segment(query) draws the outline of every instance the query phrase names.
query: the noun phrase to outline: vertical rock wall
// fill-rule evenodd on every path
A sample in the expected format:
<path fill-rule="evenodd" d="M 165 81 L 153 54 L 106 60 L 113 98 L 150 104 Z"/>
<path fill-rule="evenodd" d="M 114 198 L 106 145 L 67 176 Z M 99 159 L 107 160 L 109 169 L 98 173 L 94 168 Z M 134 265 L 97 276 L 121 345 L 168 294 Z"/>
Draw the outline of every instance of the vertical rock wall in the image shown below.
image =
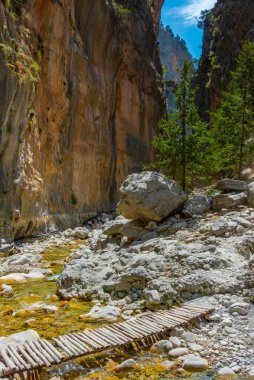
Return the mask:
<path fill-rule="evenodd" d="M 112 1 L 102 0 L 85 1 L 75 0 L 24 0 L 5 2 L 0 0 L 0 211 L 0 223 L 2 235 L 18 237 L 80 224 L 90 215 L 100 209 L 110 210 L 115 208 L 118 186 L 128 173 L 140 170 L 145 162 L 152 156 L 151 142 L 156 126 L 164 111 L 164 102 L 160 83 L 161 69 L 157 48 L 156 33 L 162 0 L 149 3 L 145 0 Z"/>
<path fill-rule="evenodd" d="M 215 111 L 219 106 L 222 92 L 226 87 L 230 79 L 230 72 L 235 69 L 236 59 L 240 53 L 243 42 L 247 40 L 254 40 L 254 4 L 253 0 L 218 0 L 214 8 L 205 23 L 203 42 L 203 50 L 199 67 L 197 80 L 200 90 L 198 93 L 198 103 L 201 115 L 205 119 L 209 119 L 208 111 Z"/>

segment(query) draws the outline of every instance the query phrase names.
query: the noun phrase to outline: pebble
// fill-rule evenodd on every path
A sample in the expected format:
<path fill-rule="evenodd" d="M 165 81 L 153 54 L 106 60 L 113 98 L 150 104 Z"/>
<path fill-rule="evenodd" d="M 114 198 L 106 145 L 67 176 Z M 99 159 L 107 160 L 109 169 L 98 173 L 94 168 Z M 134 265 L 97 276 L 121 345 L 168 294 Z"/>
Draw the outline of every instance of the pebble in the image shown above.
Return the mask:
<path fill-rule="evenodd" d="M 158 342 L 157 342 L 154 344 L 153 345 L 150 350 L 151 350 L 151 352 L 159 354 L 166 353 L 173 349 L 173 344 L 168 340 L 162 340 Z"/>
<path fill-rule="evenodd" d="M 181 336 L 181 338 L 188 342 L 194 342 L 197 340 L 197 336 L 194 333 L 190 332 L 184 332 Z"/>
<path fill-rule="evenodd" d="M 136 365 L 136 361 L 133 359 L 128 359 L 124 361 L 118 365 L 114 368 L 115 371 L 119 371 L 132 368 Z"/>
<path fill-rule="evenodd" d="M 209 366 L 208 360 L 198 356 L 190 356 L 185 358 L 183 364 L 183 368 L 188 371 L 199 371 L 206 370 Z"/>
<path fill-rule="evenodd" d="M 169 340 L 172 344 L 174 348 L 178 348 L 181 347 L 181 342 L 179 338 L 177 337 L 170 337 Z"/>
<path fill-rule="evenodd" d="M 228 367 L 224 367 L 222 368 L 218 371 L 218 375 L 221 376 L 228 376 L 233 375 L 236 373 L 233 371 L 234 370 Z"/>
<path fill-rule="evenodd" d="M 177 358 L 184 355 L 188 354 L 188 350 L 189 349 L 181 347 L 183 348 L 177 348 L 173 349 L 168 352 L 168 355 L 173 358 Z"/>

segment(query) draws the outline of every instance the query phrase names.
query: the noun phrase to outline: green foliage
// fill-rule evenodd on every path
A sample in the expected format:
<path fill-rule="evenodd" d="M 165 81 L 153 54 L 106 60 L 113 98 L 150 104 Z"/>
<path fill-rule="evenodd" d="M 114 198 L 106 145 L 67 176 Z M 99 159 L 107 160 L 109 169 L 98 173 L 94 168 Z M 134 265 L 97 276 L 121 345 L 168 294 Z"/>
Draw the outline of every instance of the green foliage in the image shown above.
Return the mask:
<path fill-rule="evenodd" d="M 20 82 L 28 81 L 31 82 L 38 82 L 40 79 L 40 72 L 41 68 L 39 63 L 33 58 L 31 54 L 26 47 L 23 42 L 19 43 L 13 39 L 9 44 L 0 43 L 0 48 L 4 55 L 6 63 L 9 68 L 18 78 Z"/>
<path fill-rule="evenodd" d="M 221 106 L 219 110 L 212 115 L 212 121 L 213 127 L 212 131 L 215 144 L 215 150 L 216 154 L 215 161 L 215 171 L 224 175 L 233 175 L 236 171 L 239 177 L 244 166 L 248 166 L 252 164 L 254 151 L 254 42 L 248 42 L 243 45 L 242 53 L 238 56 L 236 69 L 232 74 L 232 79 L 227 89 L 223 94 Z"/>
<path fill-rule="evenodd" d="M 204 29 L 205 22 L 208 20 L 211 15 L 211 10 L 206 10 L 208 9 L 201 11 L 199 18 L 197 20 L 197 27 L 200 29 Z"/>
<path fill-rule="evenodd" d="M 131 10 L 123 6 L 119 5 L 117 5 L 115 9 L 116 9 L 116 11 L 117 15 L 122 16 L 131 14 Z"/>
<path fill-rule="evenodd" d="M 2 50 L 5 57 L 5 58 L 9 59 L 10 58 L 14 55 L 15 51 L 14 50 L 11 46 L 1 43 L 0 44 L 0 49 Z"/>
<path fill-rule="evenodd" d="M 153 143 L 157 153 L 156 161 L 146 167 L 148 169 L 158 170 L 162 172 L 167 176 L 181 183 L 183 188 L 190 188 L 201 183 L 206 183 L 209 179 L 209 172 L 206 167 L 210 165 L 212 142 L 207 125 L 200 120 L 195 103 L 195 91 L 192 85 L 193 73 L 193 66 L 191 62 L 186 62 L 180 72 L 181 81 L 179 85 L 175 87 L 176 109 L 169 113 L 168 117 L 160 122 L 159 127 L 159 135 L 154 138 Z"/>

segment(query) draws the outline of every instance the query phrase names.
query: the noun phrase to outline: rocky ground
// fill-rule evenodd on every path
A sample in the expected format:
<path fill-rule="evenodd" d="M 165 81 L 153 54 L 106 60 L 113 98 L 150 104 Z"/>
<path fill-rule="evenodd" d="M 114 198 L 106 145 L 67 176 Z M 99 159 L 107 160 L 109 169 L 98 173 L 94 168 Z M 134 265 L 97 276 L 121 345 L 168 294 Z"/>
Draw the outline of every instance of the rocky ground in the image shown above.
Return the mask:
<path fill-rule="evenodd" d="M 70 229 L 41 241 L 20 245 L 21 251 L 9 257 L 1 257 L 1 274 L 19 272 L 32 273 L 40 271 L 40 262 L 41 254 L 46 248 L 71 242 L 78 238 L 87 239 L 86 243 L 69 255 L 63 271 L 58 280 L 58 295 L 66 299 L 79 298 L 85 301 L 93 301 L 94 305 L 90 312 L 80 317 L 86 319 L 90 318 L 114 321 L 120 318 L 127 319 L 148 309 L 166 308 L 184 301 L 210 305 L 216 309 L 214 313 L 187 331 L 180 328 L 172 332 L 172 337 L 167 341 L 160 342 L 151 349 L 159 355 L 163 354 L 164 365 L 170 367 L 178 366 L 179 373 L 183 369 L 205 369 L 210 366 L 222 375 L 228 375 L 236 373 L 248 373 L 254 377 L 254 226 L 254 208 L 244 204 L 232 204 L 231 193 L 226 200 L 228 208 L 222 207 L 215 211 L 211 210 L 211 199 L 205 195 L 199 195 L 187 202 L 183 194 L 185 204 L 181 209 L 160 220 L 130 220 L 120 216 L 110 222 L 87 228 Z M 239 188 L 238 195 L 245 191 L 238 183 Z"/>

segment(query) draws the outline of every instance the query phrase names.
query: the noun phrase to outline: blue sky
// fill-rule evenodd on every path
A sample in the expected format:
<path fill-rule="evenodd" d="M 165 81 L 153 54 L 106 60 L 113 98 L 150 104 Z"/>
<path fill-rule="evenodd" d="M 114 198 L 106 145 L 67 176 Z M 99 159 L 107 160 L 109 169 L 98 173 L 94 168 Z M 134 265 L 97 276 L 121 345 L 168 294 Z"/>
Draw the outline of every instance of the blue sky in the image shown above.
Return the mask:
<path fill-rule="evenodd" d="M 186 41 L 188 47 L 191 53 L 195 58 L 199 58 L 201 53 L 202 35 L 202 30 L 197 28 L 197 22 L 196 17 L 199 16 L 201 11 L 206 9 L 210 9 L 215 5 L 216 0 L 166 0 L 162 9 L 162 21 L 164 25 L 169 25 L 175 34 L 177 34 Z"/>

